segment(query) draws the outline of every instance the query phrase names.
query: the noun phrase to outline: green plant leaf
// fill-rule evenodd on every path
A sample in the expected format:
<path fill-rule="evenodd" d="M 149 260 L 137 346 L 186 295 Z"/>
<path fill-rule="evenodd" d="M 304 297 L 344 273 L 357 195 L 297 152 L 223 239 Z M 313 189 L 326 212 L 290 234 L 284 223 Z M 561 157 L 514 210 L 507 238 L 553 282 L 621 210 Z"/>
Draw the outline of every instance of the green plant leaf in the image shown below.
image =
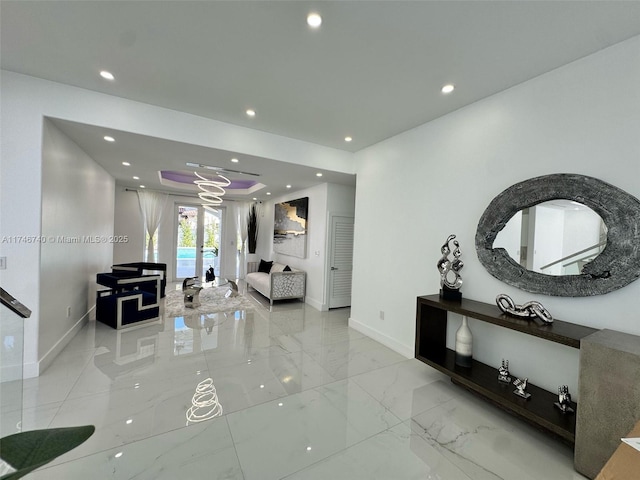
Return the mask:
<path fill-rule="evenodd" d="M 95 432 L 95 427 L 91 425 L 86 426 L 46 429 L 23 432 L 0 438 L 0 457 L 18 471 L 2 476 L 0 480 L 16 480 L 78 446 L 88 439 Z"/>

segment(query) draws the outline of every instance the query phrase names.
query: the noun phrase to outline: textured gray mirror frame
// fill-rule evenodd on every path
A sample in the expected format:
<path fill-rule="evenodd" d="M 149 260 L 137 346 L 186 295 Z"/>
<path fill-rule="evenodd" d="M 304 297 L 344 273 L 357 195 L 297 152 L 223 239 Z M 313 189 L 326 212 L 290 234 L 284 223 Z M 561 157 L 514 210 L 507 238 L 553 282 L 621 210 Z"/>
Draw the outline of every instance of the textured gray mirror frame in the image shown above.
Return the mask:
<path fill-rule="evenodd" d="M 574 174 L 552 174 L 523 181 L 508 188 L 492 200 L 479 221 L 475 239 L 477 255 L 483 266 L 495 277 L 504 282 L 529 292 L 557 296 L 577 297 L 604 294 L 623 287 L 640 277 L 640 201 L 631 195 L 616 187 L 592 177 Z M 568 199 L 585 205 L 600 215 L 608 229 L 607 244 L 603 252 L 583 268 L 581 275 L 550 276 L 526 270 L 512 259 L 503 248 L 492 249 L 495 238 L 512 216 L 518 211 L 552 199 Z"/>

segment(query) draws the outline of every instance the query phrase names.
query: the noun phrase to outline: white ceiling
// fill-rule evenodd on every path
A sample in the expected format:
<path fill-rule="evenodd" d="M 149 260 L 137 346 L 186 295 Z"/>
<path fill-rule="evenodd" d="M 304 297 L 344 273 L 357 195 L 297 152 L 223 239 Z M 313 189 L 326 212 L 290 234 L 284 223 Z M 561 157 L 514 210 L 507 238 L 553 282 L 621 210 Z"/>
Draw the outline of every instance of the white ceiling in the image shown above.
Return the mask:
<path fill-rule="evenodd" d="M 187 162 L 211 166 L 217 166 L 258 175 L 246 175 L 222 172 L 229 180 L 251 180 L 259 182 L 266 186 L 256 192 L 248 194 L 239 194 L 228 188 L 225 199 L 248 200 L 255 198 L 261 201 L 269 199 L 268 191 L 273 199 L 288 192 L 286 185 L 291 185 L 291 191 L 301 190 L 324 182 L 355 186 L 355 176 L 233 152 L 188 144 L 126 132 L 57 119 L 48 119 L 76 143 L 116 179 L 118 184 L 126 187 L 137 188 L 142 184 L 149 189 L 171 192 L 175 190 L 179 190 L 194 194 L 199 191 L 193 183 L 182 188 L 160 183 L 159 170 L 194 172 L 194 169 L 207 176 L 212 172 L 186 167 Z M 104 141 L 104 135 L 113 136 L 117 141 L 112 143 Z M 232 163 L 230 158 L 237 158 L 239 163 Z M 133 175 L 140 177 L 140 181 L 132 180 Z M 130 166 L 121 165 L 123 161 L 130 162 Z M 318 178 L 315 173 L 323 173 L 322 177 Z"/>
<path fill-rule="evenodd" d="M 255 1 L 5 1 L 0 2 L 1 68 L 348 151 L 356 151 L 640 33 L 640 1 Z M 211 159 L 211 150 L 126 133 L 126 144 L 110 151 L 89 137 L 93 128 L 61 121 L 58 126 L 117 178 L 128 177 L 109 167 L 117 163 L 108 155 L 135 156 L 140 166 L 159 151 L 181 151 L 181 158 L 198 157 Z M 312 171 L 279 165 L 266 159 L 244 158 L 237 169 L 264 168 L 280 181 L 300 185 Z M 305 23 L 307 13 L 313 10 L 324 16 L 321 28 L 313 31 Z M 113 72 L 117 80 L 108 83 L 97 75 L 102 68 Z M 439 89 L 447 82 L 457 85 L 453 94 L 443 95 Z M 336 175 L 337 183 L 354 182 L 352 177 Z M 244 113 L 247 108 L 254 108 L 258 114 L 251 120 Z M 351 143 L 343 142 L 346 135 L 354 137 Z M 235 152 L 213 152 L 227 156 Z"/>

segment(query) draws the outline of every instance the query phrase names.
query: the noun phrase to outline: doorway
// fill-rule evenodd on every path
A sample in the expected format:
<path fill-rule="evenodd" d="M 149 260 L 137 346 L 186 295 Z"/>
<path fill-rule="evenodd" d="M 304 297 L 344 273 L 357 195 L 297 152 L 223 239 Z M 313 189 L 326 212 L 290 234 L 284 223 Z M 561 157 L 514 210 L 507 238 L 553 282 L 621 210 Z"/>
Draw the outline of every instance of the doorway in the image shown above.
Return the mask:
<path fill-rule="evenodd" d="M 353 260 L 354 217 L 330 214 L 329 217 L 329 254 L 328 291 L 328 308 L 339 308 L 351 305 L 351 292 Z"/>
<path fill-rule="evenodd" d="M 176 236 L 174 256 L 174 281 L 180 281 L 186 278 L 197 277 L 204 281 L 204 275 L 208 268 L 213 267 L 217 278 L 220 272 L 220 251 L 224 209 L 206 209 L 200 205 L 180 203 L 176 204 L 175 227 Z"/>

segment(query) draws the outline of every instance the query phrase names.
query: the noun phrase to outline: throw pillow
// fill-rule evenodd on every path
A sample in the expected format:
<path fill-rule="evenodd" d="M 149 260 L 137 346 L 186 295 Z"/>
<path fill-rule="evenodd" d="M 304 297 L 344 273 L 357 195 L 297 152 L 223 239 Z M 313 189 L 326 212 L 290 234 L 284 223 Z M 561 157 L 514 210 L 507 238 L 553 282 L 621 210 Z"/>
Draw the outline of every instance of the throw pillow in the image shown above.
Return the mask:
<path fill-rule="evenodd" d="M 270 273 L 271 267 L 272 267 L 273 261 L 269 261 L 269 262 L 262 260 L 261 260 L 259 265 L 258 272 Z"/>
<path fill-rule="evenodd" d="M 271 268 L 270 272 L 273 273 L 283 272 L 284 270 L 285 265 L 275 262 L 274 262 Z"/>
<path fill-rule="evenodd" d="M 287 264 L 283 270 L 284 271 L 292 271 L 290 267 L 289 267 Z"/>

